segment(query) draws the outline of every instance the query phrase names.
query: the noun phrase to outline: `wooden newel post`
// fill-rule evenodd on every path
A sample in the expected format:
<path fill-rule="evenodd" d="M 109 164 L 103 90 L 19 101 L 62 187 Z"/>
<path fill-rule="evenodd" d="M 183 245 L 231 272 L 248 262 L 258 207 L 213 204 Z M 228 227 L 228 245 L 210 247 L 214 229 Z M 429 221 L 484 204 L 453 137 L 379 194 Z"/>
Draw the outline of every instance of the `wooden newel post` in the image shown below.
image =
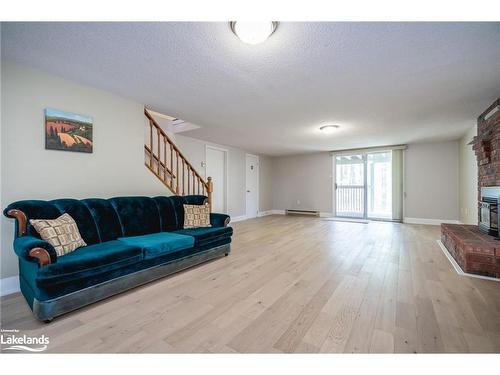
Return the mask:
<path fill-rule="evenodd" d="M 207 190 L 208 202 L 210 210 L 210 213 L 212 210 L 212 198 L 213 186 L 212 179 L 213 178 L 209 177 L 207 179 Z"/>

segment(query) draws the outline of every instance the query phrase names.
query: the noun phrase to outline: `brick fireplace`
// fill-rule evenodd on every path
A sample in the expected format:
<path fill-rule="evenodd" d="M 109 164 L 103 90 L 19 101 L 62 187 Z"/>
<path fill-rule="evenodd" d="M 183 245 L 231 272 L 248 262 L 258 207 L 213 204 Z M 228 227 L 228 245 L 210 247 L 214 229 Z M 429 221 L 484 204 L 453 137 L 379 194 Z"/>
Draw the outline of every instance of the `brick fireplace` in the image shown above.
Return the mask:
<path fill-rule="evenodd" d="M 478 133 L 473 142 L 473 149 L 477 157 L 478 163 L 478 179 L 479 183 L 478 190 L 478 197 L 480 197 L 480 191 L 481 187 L 496 186 L 500 186 L 500 110 L 493 112 L 500 104 L 500 98 L 499 98 L 479 116 L 477 125 Z"/>
<path fill-rule="evenodd" d="M 469 225 L 441 224 L 441 241 L 464 272 L 486 276 L 500 278 L 500 241 L 494 237 L 480 231 L 479 226 Z M 477 135 L 471 143 L 477 157 L 478 169 L 478 205 L 481 198 L 481 188 L 496 186 L 500 186 L 500 98 L 497 98 L 477 119 Z"/>

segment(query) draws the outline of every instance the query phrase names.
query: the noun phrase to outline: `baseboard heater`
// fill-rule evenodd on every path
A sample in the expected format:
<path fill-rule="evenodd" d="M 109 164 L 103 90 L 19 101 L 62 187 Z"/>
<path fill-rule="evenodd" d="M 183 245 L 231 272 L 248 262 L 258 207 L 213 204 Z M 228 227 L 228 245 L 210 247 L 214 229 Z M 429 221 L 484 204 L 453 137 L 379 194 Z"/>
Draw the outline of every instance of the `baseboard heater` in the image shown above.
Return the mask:
<path fill-rule="evenodd" d="M 310 216 L 314 216 L 318 217 L 320 216 L 320 212 L 315 210 L 304 210 L 292 209 L 288 209 L 285 211 L 286 215 L 293 215 Z"/>

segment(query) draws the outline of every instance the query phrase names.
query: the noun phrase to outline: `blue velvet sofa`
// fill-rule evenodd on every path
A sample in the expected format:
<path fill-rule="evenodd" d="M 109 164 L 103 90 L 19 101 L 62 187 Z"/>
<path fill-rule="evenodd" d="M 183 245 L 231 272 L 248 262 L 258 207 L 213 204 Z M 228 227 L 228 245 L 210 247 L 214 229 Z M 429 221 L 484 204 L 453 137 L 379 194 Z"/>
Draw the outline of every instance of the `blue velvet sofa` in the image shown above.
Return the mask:
<path fill-rule="evenodd" d="M 201 263 L 229 254 L 232 232 L 232 228 L 227 226 L 230 219 L 227 215 L 214 213 L 210 215 L 211 227 L 204 228 L 184 229 L 184 213 L 183 204 L 203 204 L 207 198 L 199 195 L 188 196 L 130 197 L 117 197 L 109 199 L 59 199 L 50 201 L 26 200 L 12 203 L 4 211 L 5 216 L 16 219 L 16 233 L 13 248 L 19 259 L 19 274 L 21 291 L 36 317 L 43 321 L 50 321 L 55 317 L 134 287 Z M 29 223 L 29 219 L 55 219 L 64 213 L 70 214 L 76 222 L 81 235 L 87 245 L 59 258 L 54 249 L 48 242 L 41 240 L 37 232 Z"/>

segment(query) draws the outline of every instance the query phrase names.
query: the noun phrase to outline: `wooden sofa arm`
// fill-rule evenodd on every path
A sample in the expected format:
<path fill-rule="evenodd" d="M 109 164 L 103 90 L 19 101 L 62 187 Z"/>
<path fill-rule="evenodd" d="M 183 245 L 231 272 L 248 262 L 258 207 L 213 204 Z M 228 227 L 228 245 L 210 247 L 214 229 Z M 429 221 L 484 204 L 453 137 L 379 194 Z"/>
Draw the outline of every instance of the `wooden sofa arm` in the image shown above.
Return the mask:
<path fill-rule="evenodd" d="M 26 235 L 15 238 L 13 246 L 14 251 L 19 258 L 32 262 L 37 262 L 41 266 L 46 266 L 57 262 L 57 253 L 51 244 L 41 239 L 31 236 Z"/>
<path fill-rule="evenodd" d="M 17 222 L 17 227 L 18 231 L 17 236 L 20 237 L 27 235 L 27 219 L 26 215 L 23 211 L 16 209 L 10 209 L 7 213 L 9 217 L 15 218 Z M 37 259 L 40 266 L 41 267 L 48 265 L 52 263 L 51 258 L 49 252 L 45 249 L 41 247 L 35 247 L 27 252 L 30 257 Z"/>
<path fill-rule="evenodd" d="M 37 259 L 40 267 L 43 267 L 51 264 L 51 260 L 49 252 L 45 249 L 40 247 L 35 247 L 29 251 L 29 256 Z"/>
<path fill-rule="evenodd" d="M 7 212 L 8 216 L 16 219 L 17 221 L 18 236 L 22 236 L 26 234 L 27 230 L 27 219 L 25 214 L 23 211 L 16 209 L 12 209 Z"/>

